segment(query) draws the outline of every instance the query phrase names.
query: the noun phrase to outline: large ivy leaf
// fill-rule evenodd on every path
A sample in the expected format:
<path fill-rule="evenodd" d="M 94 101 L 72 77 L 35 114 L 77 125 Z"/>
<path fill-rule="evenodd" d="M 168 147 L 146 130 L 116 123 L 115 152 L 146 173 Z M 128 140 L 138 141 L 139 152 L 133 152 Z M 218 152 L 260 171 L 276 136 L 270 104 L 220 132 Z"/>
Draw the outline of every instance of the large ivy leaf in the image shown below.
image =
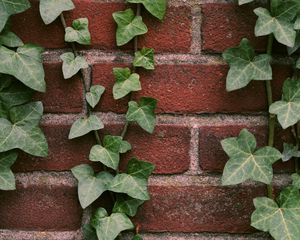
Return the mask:
<path fill-rule="evenodd" d="M 23 46 L 18 48 L 16 52 L 7 48 L 3 46 L 0 46 L 0 58 L 3 61 L 0 61 L 0 72 L 3 73 L 8 74 L 13 76 L 19 80 L 27 86 L 37 91 L 45 92 L 46 88 L 44 77 L 44 71 L 42 63 L 42 58 L 41 54 L 44 49 L 31 44 L 27 44 Z"/>
<path fill-rule="evenodd" d="M 79 70 L 82 69 L 88 68 L 88 64 L 83 56 L 78 56 L 75 58 L 74 54 L 70 52 L 60 55 L 62 56 L 59 57 L 63 60 L 63 64 L 62 68 L 64 77 L 66 79 L 72 78 L 71 77 L 78 73 Z"/>
<path fill-rule="evenodd" d="M 86 93 L 86 100 L 91 107 L 94 108 L 99 102 L 101 97 L 105 90 L 105 87 L 104 87 L 100 85 L 95 85 L 91 87 L 88 93 Z"/>
<path fill-rule="evenodd" d="M 17 47 L 23 46 L 24 44 L 20 38 L 14 33 L 8 30 L 9 29 L 5 29 L 1 32 L 0 37 L 0 45 L 4 45 L 5 46 L 14 48 Z"/>
<path fill-rule="evenodd" d="M 285 129 L 297 123 L 300 119 L 300 82 L 296 80 L 288 79 L 284 82 L 282 100 L 274 103 L 270 106 L 269 111 L 270 113 L 278 115 L 277 116 L 278 120 L 282 127 L 283 128 Z"/>
<path fill-rule="evenodd" d="M 134 66 L 137 67 L 142 67 L 148 70 L 153 70 L 155 69 L 154 62 L 154 49 L 150 48 L 143 48 L 139 51 L 135 52 L 135 57 L 133 63 Z"/>
<path fill-rule="evenodd" d="M 250 179 L 264 183 L 268 184 L 271 183 L 273 176 L 273 172 L 272 165 L 275 161 L 279 160 L 282 156 L 280 152 L 274 148 L 270 147 L 264 147 L 256 150 L 256 140 L 253 134 L 244 128 L 240 133 L 238 137 L 228 138 L 222 141 L 221 143 L 224 150 L 230 158 L 226 164 L 223 172 L 222 181 L 222 185 L 231 185 L 238 184 Z"/>
<path fill-rule="evenodd" d="M 248 39 L 242 39 L 239 47 L 227 49 L 223 54 L 223 57 L 228 64 L 230 65 L 230 69 L 227 76 L 226 83 L 226 87 L 227 91 L 231 91 L 236 90 L 242 88 L 246 86 L 253 80 L 272 80 L 272 69 L 270 65 L 271 58 L 268 54 L 263 54 L 256 56 L 253 48 L 249 43 Z"/>
<path fill-rule="evenodd" d="M 253 0 L 239 0 L 239 5 L 241 5 L 249 3 L 255 1 Z"/>
<path fill-rule="evenodd" d="M 15 178 L 13 173 L 10 168 L 13 165 L 17 158 L 17 153 L 15 152 L 3 152 L 5 153 L 0 153 L 0 190 L 15 190 L 16 188 L 15 182 Z"/>
<path fill-rule="evenodd" d="M 84 164 L 72 168 L 72 172 L 79 182 L 78 185 L 78 194 L 80 203 L 83 209 L 87 207 L 100 197 L 102 193 L 108 190 L 108 186 L 111 181 L 113 177 L 110 173 L 106 172 L 101 172 L 95 175 L 95 174 L 91 166 Z"/>
<path fill-rule="evenodd" d="M 121 213 L 114 213 L 109 216 L 108 215 L 105 209 L 101 208 L 99 208 L 96 212 L 92 219 L 92 225 L 96 230 L 98 238 L 98 240 L 114 240 L 122 231 L 132 229 L 134 228 L 134 226 L 130 220 L 125 214 Z"/>
<path fill-rule="evenodd" d="M 300 151 L 299 151 L 297 146 L 295 146 L 292 144 L 290 144 L 284 143 L 284 149 L 282 154 L 282 158 L 283 162 L 285 162 L 289 160 L 294 157 L 300 157 Z"/>
<path fill-rule="evenodd" d="M 90 132 L 93 131 L 102 129 L 104 126 L 101 120 L 95 115 L 91 115 L 88 117 L 82 117 L 74 122 L 71 128 L 69 135 L 69 139 L 71 139 L 79 137 L 85 135 Z"/>
<path fill-rule="evenodd" d="M 300 174 L 299 173 L 295 173 L 291 176 L 293 183 L 292 181 L 293 186 L 294 186 L 299 189 L 300 189 Z"/>
<path fill-rule="evenodd" d="M 91 36 L 88 27 L 89 23 L 87 18 L 81 18 L 74 20 L 72 24 L 72 27 L 67 27 L 65 30 L 65 41 L 68 42 L 76 42 L 83 45 L 90 45 L 91 43 Z"/>
<path fill-rule="evenodd" d="M 118 195 L 117 197 L 117 201 L 115 203 L 112 211 L 115 213 L 123 213 L 127 215 L 132 217 L 136 215 L 138 208 L 145 202 L 142 200 L 136 199 L 126 196 L 126 197 L 122 195 Z"/>
<path fill-rule="evenodd" d="M 45 157 L 48 153 L 48 149 L 47 142 L 44 135 L 38 126 L 38 125 L 43 113 L 43 107 L 41 102 L 36 102 L 14 107 L 9 110 L 9 119 L 0 118 L 0 152 L 4 152 L 9 150 L 18 148 L 29 154 L 36 156 Z"/>
<path fill-rule="evenodd" d="M 144 6 L 152 15 L 161 20 L 163 20 L 164 17 L 166 12 L 167 6 L 167 0 L 127 0 L 127 2 L 132 3 L 140 3 L 144 5 Z"/>
<path fill-rule="evenodd" d="M 49 24 L 53 22 L 63 11 L 68 11 L 74 9 L 75 7 L 72 1 L 73 0 L 40 0 L 40 13 L 43 20 L 45 24 Z"/>
<path fill-rule="evenodd" d="M 113 17 L 118 26 L 117 28 L 116 37 L 117 45 L 120 46 L 124 45 L 134 38 L 136 36 L 145 34 L 148 30 L 146 25 L 144 24 L 141 16 L 135 16 L 135 15 L 132 9 L 128 9 L 126 10 L 113 13 Z"/>
<path fill-rule="evenodd" d="M 137 158 L 133 158 L 129 160 L 127 168 L 127 173 L 133 176 L 144 179 L 148 179 L 150 175 L 151 175 L 155 168 L 154 164 L 136 159 Z"/>
<path fill-rule="evenodd" d="M 251 220 L 251 225 L 257 229 L 262 231 L 269 232 L 275 240 L 298 240 L 300 235 L 300 197 L 299 190 L 294 187 L 288 187 L 281 192 L 279 198 L 277 199 L 277 203 L 273 200 L 265 197 L 261 197 L 254 199 L 254 204 L 256 209 L 252 215 Z"/>
<path fill-rule="evenodd" d="M 8 19 L 11 15 L 20 13 L 30 8 L 30 4 L 28 0 L 0 0 L 0 31 L 2 31 Z"/>
<path fill-rule="evenodd" d="M 127 121 L 135 121 L 146 131 L 150 133 L 152 133 L 154 130 L 156 122 L 156 118 L 154 110 L 155 110 L 157 104 L 157 100 L 150 98 L 148 98 L 144 97 L 140 99 L 139 103 L 138 103 L 134 101 L 130 101 L 128 104 L 129 107 L 126 116 Z"/>
<path fill-rule="evenodd" d="M 114 68 L 113 71 L 114 76 L 116 81 L 113 87 L 113 93 L 114 99 L 118 100 L 118 99 L 122 98 L 128 94 L 133 91 L 137 91 L 141 90 L 140 77 L 139 75 L 135 73 L 131 73 L 131 72 L 129 68 Z"/>

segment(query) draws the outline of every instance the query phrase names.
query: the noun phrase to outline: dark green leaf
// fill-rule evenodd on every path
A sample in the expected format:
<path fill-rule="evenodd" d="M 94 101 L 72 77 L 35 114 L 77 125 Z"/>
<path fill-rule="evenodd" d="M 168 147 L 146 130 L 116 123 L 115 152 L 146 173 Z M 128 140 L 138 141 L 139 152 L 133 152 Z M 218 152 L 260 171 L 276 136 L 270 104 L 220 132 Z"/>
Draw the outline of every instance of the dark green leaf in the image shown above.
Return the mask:
<path fill-rule="evenodd" d="M 5 153 L 0 153 L 0 190 L 15 190 L 16 188 L 15 182 L 15 178 L 13 173 L 10 168 L 13 165 L 17 158 L 17 153 L 15 152 L 3 152 Z"/>
<path fill-rule="evenodd" d="M 84 57 L 80 56 L 75 57 L 73 53 L 69 52 L 70 53 L 65 53 L 60 56 L 60 57 L 63 61 L 63 67 L 62 65 L 63 74 L 65 79 L 71 78 L 73 76 L 78 73 L 79 70 L 83 69 L 88 68 L 88 64 L 85 59 Z"/>
<path fill-rule="evenodd" d="M 132 240 L 143 240 L 142 236 L 140 235 L 135 235 Z"/>
<path fill-rule="evenodd" d="M 293 173 L 291 177 L 293 181 L 292 185 L 293 183 L 293 187 L 294 186 L 299 189 L 300 189 L 300 174 L 298 173 L 294 173 L 294 175 Z"/>
<path fill-rule="evenodd" d="M 126 196 L 126 197 L 122 195 L 118 195 L 117 200 L 115 203 L 112 211 L 115 213 L 122 213 L 127 214 L 127 215 L 132 217 L 136 215 L 138 208 L 138 207 L 144 203 L 144 202 L 145 201 L 136 199 Z"/>
<path fill-rule="evenodd" d="M 155 168 L 155 166 L 151 163 L 139 160 L 135 158 L 133 158 L 129 160 L 127 168 L 127 173 L 133 176 L 144 179 L 148 179 L 150 175 L 151 175 Z"/>
<path fill-rule="evenodd" d="M 91 43 L 91 36 L 88 27 L 89 23 L 87 18 L 81 18 L 74 20 L 72 24 L 72 27 L 68 27 L 64 30 L 66 31 L 65 36 L 65 41 L 68 42 L 76 42 L 83 45 L 90 45 Z"/>
<path fill-rule="evenodd" d="M 105 87 L 104 87 L 100 85 L 95 85 L 91 87 L 89 92 L 86 95 L 86 99 L 90 106 L 93 108 L 99 103 L 101 97 L 105 90 Z"/>
<path fill-rule="evenodd" d="M 0 37 L 0 45 L 4 45 L 8 47 L 19 47 L 24 45 L 21 39 L 14 33 L 8 30 L 5 30 L 1 32 Z"/>
<path fill-rule="evenodd" d="M 83 226 L 83 230 L 84 240 L 98 240 L 97 233 L 96 235 L 96 230 L 90 225 L 92 224 L 86 224 Z"/>
<path fill-rule="evenodd" d="M 126 0 L 130 3 L 139 3 L 143 4 L 146 9 L 154 16 L 161 20 L 163 20 L 164 17 L 166 12 L 167 6 L 167 0 Z"/>
<path fill-rule="evenodd" d="M 154 50 L 151 48 L 141 48 L 143 49 L 135 53 L 135 57 L 133 63 L 134 66 L 137 67 L 142 67 L 148 70 L 153 70 L 155 69 L 154 62 Z"/>

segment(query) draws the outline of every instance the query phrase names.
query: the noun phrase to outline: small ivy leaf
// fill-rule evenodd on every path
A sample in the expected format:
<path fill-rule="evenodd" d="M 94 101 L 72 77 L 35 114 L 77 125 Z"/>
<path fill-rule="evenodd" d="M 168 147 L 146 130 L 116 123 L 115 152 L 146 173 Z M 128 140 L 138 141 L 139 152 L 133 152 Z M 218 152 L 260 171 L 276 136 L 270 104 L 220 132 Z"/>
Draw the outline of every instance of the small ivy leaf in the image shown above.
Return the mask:
<path fill-rule="evenodd" d="M 68 79 L 77 74 L 80 69 L 83 69 L 88 68 L 88 64 L 85 59 L 84 57 L 80 56 L 75 57 L 73 53 L 69 52 L 70 53 L 65 53 L 60 56 L 60 57 L 63 61 L 63 65 L 62 67 L 64 78 L 64 79 Z"/>
<path fill-rule="evenodd" d="M 106 172 L 101 172 L 95 175 L 95 174 L 91 166 L 84 164 L 72 168 L 72 172 L 74 176 L 78 179 L 79 183 L 78 184 L 78 194 L 80 203 L 83 209 L 87 207 L 100 197 L 102 193 L 108 190 L 108 186 L 111 181 L 112 181 L 113 177 L 110 173 Z"/>
<path fill-rule="evenodd" d="M 289 47 L 287 48 L 288 50 L 288 54 L 291 55 L 297 51 L 300 47 L 300 32 L 299 29 L 296 33 L 296 38 L 295 43 L 293 47 Z"/>
<path fill-rule="evenodd" d="M 142 236 L 140 235 L 135 235 L 132 240 L 143 240 Z"/>
<path fill-rule="evenodd" d="M 15 190 L 16 188 L 15 182 L 15 178 L 13 173 L 10 168 L 15 163 L 18 154 L 15 152 L 3 152 L 5 153 L 0 153 L 0 190 Z"/>
<path fill-rule="evenodd" d="M 299 173 L 295 173 L 291 176 L 293 183 L 292 181 L 293 186 L 294 186 L 299 189 L 300 189 L 300 174 Z"/>
<path fill-rule="evenodd" d="M 300 152 L 297 147 L 292 144 L 290 144 L 284 143 L 284 149 L 282 154 L 282 158 L 283 162 L 285 162 L 289 160 L 294 157 L 300 157 Z"/>
<path fill-rule="evenodd" d="M 44 77 L 44 71 L 41 58 L 41 54 L 44 49 L 31 44 L 27 44 L 18 48 L 16 52 L 9 49 L 3 46 L 0 46 L 0 59 L 6 59 L 0 62 L 0 72 L 6 74 L 12 75 L 23 83 L 27 86 L 37 91 L 45 92 L 46 88 Z"/>
<path fill-rule="evenodd" d="M 144 6 L 152 15 L 161 20 L 163 20 L 164 17 L 166 12 L 167 6 L 167 0 L 127 0 L 127 2 L 132 3 L 140 3 L 144 5 Z"/>
<path fill-rule="evenodd" d="M 133 63 L 134 66 L 137 67 L 142 67 L 148 70 L 153 70 L 155 69 L 154 62 L 154 50 L 151 48 L 141 48 L 143 49 L 135 53 L 135 57 Z"/>
<path fill-rule="evenodd" d="M 85 135 L 90 132 L 95 130 L 99 130 L 103 128 L 104 128 L 104 126 L 101 120 L 95 115 L 92 115 L 88 117 L 82 117 L 74 122 L 71 128 L 69 135 L 69 139 L 71 139 L 79 137 Z"/>
<path fill-rule="evenodd" d="M 121 143 L 119 152 L 121 153 L 125 153 L 131 150 L 132 148 L 131 144 L 128 142 L 123 140 Z"/>
<path fill-rule="evenodd" d="M 87 18 L 81 18 L 74 20 L 72 24 L 72 27 L 67 27 L 65 30 L 65 41 L 68 42 L 76 42 L 83 45 L 90 45 L 91 43 L 91 36 L 88 27 L 89 23 Z"/>
<path fill-rule="evenodd" d="M 137 212 L 139 206 L 141 206 L 144 202 L 145 201 L 136 199 L 126 196 L 126 197 L 122 195 L 118 195 L 117 197 L 117 201 L 115 203 L 112 212 L 115 213 L 123 213 L 131 217 L 135 216 Z"/>
<path fill-rule="evenodd" d="M 135 158 L 133 158 L 129 160 L 127 168 L 127 173 L 133 176 L 144 179 L 148 179 L 150 175 L 151 175 L 155 168 L 155 166 L 151 163 L 139 160 Z"/>
<path fill-rule="evenodd" d="M 73 4 L 72 0 L 40 0 L 40 4 L 39 9 L 40 7 L 40 13 L 43 20 L 46 25 L 47 25 L 53 22 L 62 12 L 71 10 L 75 8 L 74 4 Z"/>
<path fill-rule="evenodd" d="M 116 36 L 117 46 L 121 46 L 126 44 L 136 36 L 145 34 L 148 30 L 146 25 L 144 24 L 141 16 L 135 16 L 135 15 L 132 9 L 128 9 L 126 10 L 113 13 L 113 17 L 118 26 L 117 29 Z"/>
<path fill-rule="evenodd" d="M 8 19 L 11 15 L 17 14 L 23 12 L 28 9 L 30 8 L 30 4 L 28 0 L 9 0 L 11 1 L 4 0 L 0 0 L 0 31 L 2 31 Z"/>
<path fill-rule="evenodd" d="M 97 233 L 96 235 L 96 230 L 90 225 L 92 224 L 86 224 L 83 226 L 83 230 L 84 240 L 98 240 Z"/>
<path fill-rule="evenodd" d="M 1 32 L 0 37 L 0 45 L 4 45 L 5 46 L 14 48 L 17 47 L 23 46 L 24 44 L 20 38 L 14 33 L 8 30 L 5 30 Z"/>
<path fill-rule="evenodd" d="M 122 98 L 128 94 L 133 91 L 137 91 L 141 90 L 140 77 L 139 75 L 135 73 L 131 74 L 130 69 L 128 68 L 113 68 L 113 73 L 115 77 L 116 82 L 113 87 L 113 93 L 114 99 L 118 100 L 118 99 Z"/>
<path fill-rule="evenodd" d="M 98 104 L 100 100 L 102 95 L 105 91 L 105 87 L 104 87 L 100 85 L 95 85 L 91 87 L 89 92 L 86 95 L 86 99 L 90 106 L 93 108 Z"/>
<path fill-rule="evenodd" d="M 299 190 L 294 187 L 288 187 L 281 192 L 276 204 L 276 202 L 270 198 L 264 197 L 254 198 L 254 204 L 256 209 L 251 217 L 251 225 L 257 229 L 265 232 L 269 232 L 274 239 L 278 240 L 285 239 L 294 240 L 298 240 L 300 235 L 300 197 Z"/>
<path fill-rule="evenodd" d="M 294 29 L 299 30 L 300 30 L 300 15 L 298 16 L 297 17 L 297 18 L 294 24 Z"/>
<path fill-rule="evenodd" d="M 226 83 L 226 91 L 233 91 L 242 88 L 246 86 L 253 80 L 272 80 L 272 69 L 270 64 L 271 58 L 268 54 L 263 54 L 256 56 L 253 48 L 249 43 L 248 39 L 242 39 L 239 47 L 227 49 L 223 54 L 223 57 L 228 64 L 230 65 L 230 69 L 227 76 Z"/>
<path fill-rule="evenodd" d="M 126 230 L 133 229 L 134 227 L 133 223 L 131 221 L 125 214 L 121 213 L 112 213 L 109 217 L 105 209 L 101 208 L 99 208 L 96 212 L 92 219 L 91 223 L 94 228 L 96 229 L 97 235 L 99 240 L 114 240 L 121 232 Z"/>
<path fill-rule="evenodd" d="M 134 101 L 130 101 L 128 104 L 129 107 L 126 116 L 127 121 L 136 121 L 143 129 L 149 133 L 153 133 L 155 127 L 156 121 L 156 117 L 154 111 L 156 107 L 157 103 L 157 99 L 149 98 L 144 97 L 140 99 L 139 103 L 138 103 Z"/>
<path fill-rule="evenodd" d="M 230 158 L 226 164 L 224 170 L 222 178 L 222 185 L 231 185 L 238 184 L 250 179 L 264 183 L 268 184 L 272 181 L 273 173 L 272 164 L 278 160 L 282 157 L 281 153 L 277 149 L 270 147 L 264 147 L 256 150 L 256 140 L 253 134 L 244 128 L 240 133 L 238 137 L 228 138 L 222 141 L 221 143 L 224 150 Z"/>
<path fill-rule="evenodd" d="M 296 80 L 288 79 L 284 82 L 282 100 L 274 103 L 270 106 L 269 111 L 272 114 L 276 114 L 279 122 L 281 125 L 283 129 L 285 129 L 297 123 L 300 119 L 300 82 Z"/>
<path fill-rule="evenodd" d="M 241 5 L 249 3 L 255 1 L 253 0 L 239 0 L 239 5 Z"/>

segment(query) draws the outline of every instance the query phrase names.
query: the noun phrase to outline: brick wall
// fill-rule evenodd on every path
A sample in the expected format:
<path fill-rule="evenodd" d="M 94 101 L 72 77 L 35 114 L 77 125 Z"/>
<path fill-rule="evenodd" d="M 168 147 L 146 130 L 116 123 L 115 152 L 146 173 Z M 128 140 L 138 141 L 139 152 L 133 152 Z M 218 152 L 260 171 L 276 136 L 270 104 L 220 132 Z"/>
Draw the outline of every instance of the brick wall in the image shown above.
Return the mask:
<path fill-rule="evenodd" d="M 154 134 L 150 135 L 135 127 L 130 128 L 128 139 L 133 144 L 133 152 L 126 155 L 124 161 L 133 154 L 156 164 L 156 170 L 150 181 L 150 191 L 153 198 L 143 206 L 135 220 L 140 226 L 146 240 L 217 240 L 268 239 L 266 235 L 257 234 L 250 226 L 250 213 L 253 209 L 252 198 L 264 195 L 266 191 L 263 185 L 252 183 L 247 183 L 240 186 L 222 187 L 220 183 L 221 172 L 227 159 L 221 148 L 219 141 L 224 138 L 237 135 L 242 128 L 247 127 L 256 134 L 260 145 L 265 144 L 267 128 L 266 121 L 266 99 L 263 82 L 254 82 L 246 89 L 231 93 L 225 92 L 225 79 L 228 68 L 219 54 L 225 49 L 237 45 L 242 37 L 246 36 L 254 41 L 257 50 L 263 51 L 265 47 L 265 38 L 256 39 L 253 35 L 253 27 L 255 20 L 251 5 L 239 7 L 227 0 L 170 0 L 166 19 L 162 24 L 144 12 L 150 33 L 140 38 L 139 46 L 155 47 L 157 68 L 154 72 L 141 72 L 143 91 L 133 96 L 148 95 L 158 99 L 158 123 Z M 66 47 L 63 41 L 63 30 L 59 21 L 46 27 L 40 18 L 38 11 L 38 1 L 31 0 L 33 7 L 28 11 L 13 18 L 14 29 L 24 41 L 37 43 L 47 48 L 44 57 L 47 86 L 47 94 L 35 96 L 43 100 L 47 114 L 43 117 L 42 126 L 47 136 L 50 155 L 46 158 L 34 158 L 23 155 L 14 166 L 17 177 L 17 192 L 0 192 L 0 239 L 75 240 L 82 239 L 80 227 L 89 217 L 91 210 L 82 211 L 77 199 L 76 182 L 69 171 L 72 167 L 81 163 L 86 163 L 89 150 L 94 142 L 92 135 L 70 141 L 67 138 L 71 123 L 85 111 L 82 95 L 82 89 L 78 78 L 67 80 L 63 79 L 59 57 Z M 90 18 L 90 29 L 93 41 L 92 47 L 80 49 L 91 65 L 90 80 L 94 83 L 104 85 L 107 89 L 97 113 L 103 120 L 106 126 L 105 132 L 118 133 L 123 125 L 127 100 L 114 102 L 111 93 L 114 80 L 112 73 L 112 67 L 129 65 L 131 61 L 130 44 L 121 49 L 117 49 L 114 38 L 115 26 L 111 16 L 113 12 L 126 8 L 122 0 L 73 0 L 77 8 L 72 12 L 66 13 L 68 24 L 75 18 L 86 16 Z M 274 79 L 276 99 L 280 97 L 280 90 L 284 78 L 290 74 L 290 69 L 286 62 L 275 62 Z M 276 164 L 275 186 L 279 188 L 287 183 L 285 173 L 290 171 L 291 165 Z M 290 137 L 286 132 L 280 132 L 276 138 L 277 144 Z"/>

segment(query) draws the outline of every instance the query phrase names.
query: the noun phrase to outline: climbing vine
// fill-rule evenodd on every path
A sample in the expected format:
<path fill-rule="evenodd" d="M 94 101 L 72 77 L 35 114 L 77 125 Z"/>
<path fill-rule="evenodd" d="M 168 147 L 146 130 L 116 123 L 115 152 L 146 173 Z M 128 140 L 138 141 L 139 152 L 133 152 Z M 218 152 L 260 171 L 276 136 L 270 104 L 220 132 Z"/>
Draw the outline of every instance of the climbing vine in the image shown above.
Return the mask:
<path fill-rule="evenodd" d="M 295 63 L 293 76 L 284 81 L 281 101 L 273 102 L 272 85 L 272 68 L 271 64 L 272 58 L 273 42 L 276 41 L 286 46 L 290 56 L 300 48 L 300 0 L 269 0 L 268 7 L 258 7 L 253 11 L 258 18 L 255 27 L 255 36 L 268 36 L 267 52 L 263 54 L 256 54 L 248 39 L 243 39 L 238 47 L 228 49 L 223 53 L 223 57 L 230 67 L 227 77 L 226 84 L 227 91 L 234 91 L 245 87 L 253 80 L 265 81 L 269 114 L 269 127 L 268 146 L 257 149 L 255 136 L 246 129 L 242 129 L 238 137 L 227 138 L 221 142 L 223 148 L 229 157 L 224 169 L 222 180 L 223 185 L 232 185 L 241 183 L 247 180 L 257 181 L 267 185 L 267 197 L 259 197 L 254 199 L 255 210 L 251 218 L 251 226 L 259 230 L 270 233 L 273 238 L 277 240 L 287 239 L 292 240 L 298 240 L 300 236 L 300 180 L 299 161 L 300 153 L 299 149 L 300 131 L 300 79 L 298 74 L 300 67 L 300 59 Z M 272 184 L 273 178 L 273 172 L 272 165 L 280 159 L 285 162 L 290 160 L 295 158 L 295 173 L 291 175 L 292 184 L 282 189 L 277 198 Z M 283 129 L 290 129 L 294 137 L 294 143 L 284 143 L 282 153 L 274 147 L 276 118 Z M 252 2 L 255 0 L 239 0 L 240 5 Z"/>
<path fill-rule="evenodd" d="M 89 65 L 84 57 L 80 55 L 76 48 L 76 44 L 91 45 L 91 35 L 89 31 L 89 23 L 87 18 L 80 18 L 73 21 L 71 26 L 67 26 L 63 12 L 71 10 L 75 7 L 72 0 L 40 0 L 40 13 L 45 24 L 49 24 L 59 17 L 65 32 L 64 40 L 68 43 L 72 51 L 64 53 L 60 57 L 63 63 L 62 68 L 64 78 L 68 79 L 79 73 L 84 92 L 84 97 L 86 105 L 86 114 L 74 122 L 70 130 L 69 139 L 79 138 L 93 131 L 96 144 L 90 149 L 89 161 L 100 163 L 102 170 L 96 173 L 90 165 L 84 164 L 74 167 L 72 173 L 78 181 L 78 195 L 81 206 L 85 209 L 102 196 L 104 192 L 108 191 L 113 202 L 113 209 L 98 208 L 94 212 L 89 224 L 85 225 L 83 230 L 85 239 L 113 240 L 119 236 L 122 231 L 134 229 L 134 226 L 130 218 L 136 215 L 138 208 L 146 201 L 150 199 L 147 187 L 149 177 L 155 168 L 153 164 L 134 158 L 129 160 L 126 172 L 120 172 L 119 167 L 121 155 L 131 150 L 131 144 L 125 140 L 130 123 L 135 123 L 150 134 L 154 131 L 156 121 L 155 112 L 157 101 L 149 97 L 142 97 L 136 102 L 132 97 L 132 92 L 140 91 L 142 88 L 137 68 L 143 68 L 147 70 L 154 70 L 154 50 L 146 47 L 138 50 L 138 36 L 145 34 L 148 30 L 146 25 L 143 21 L 141 14 L 142 6 L 156 18 L 163 20 L 166 10 L 167 4 L 166 0 L 127 0 L 136 10 L 129 8 L 124 11 L 115 12 L 112 16 L 117 25 L 116 36 L 117 46 L 122 46 L 133 40 L 134 44 L 134 59 L 131 68 L 114 68 L 113 73 L 115 80 L 113 88 L 113 96 L 116 101 L 129 95 L 128 110 L 125 117 L 126 121 L 120 135 L 100 135 L 99 130 L 104 128 L 102 121 L 93 111 L 105 90 L 104 86 L 91 84 L 89 86 L 86 71 Z M 133 240 L 142 239 L 137 226 Z"/>

